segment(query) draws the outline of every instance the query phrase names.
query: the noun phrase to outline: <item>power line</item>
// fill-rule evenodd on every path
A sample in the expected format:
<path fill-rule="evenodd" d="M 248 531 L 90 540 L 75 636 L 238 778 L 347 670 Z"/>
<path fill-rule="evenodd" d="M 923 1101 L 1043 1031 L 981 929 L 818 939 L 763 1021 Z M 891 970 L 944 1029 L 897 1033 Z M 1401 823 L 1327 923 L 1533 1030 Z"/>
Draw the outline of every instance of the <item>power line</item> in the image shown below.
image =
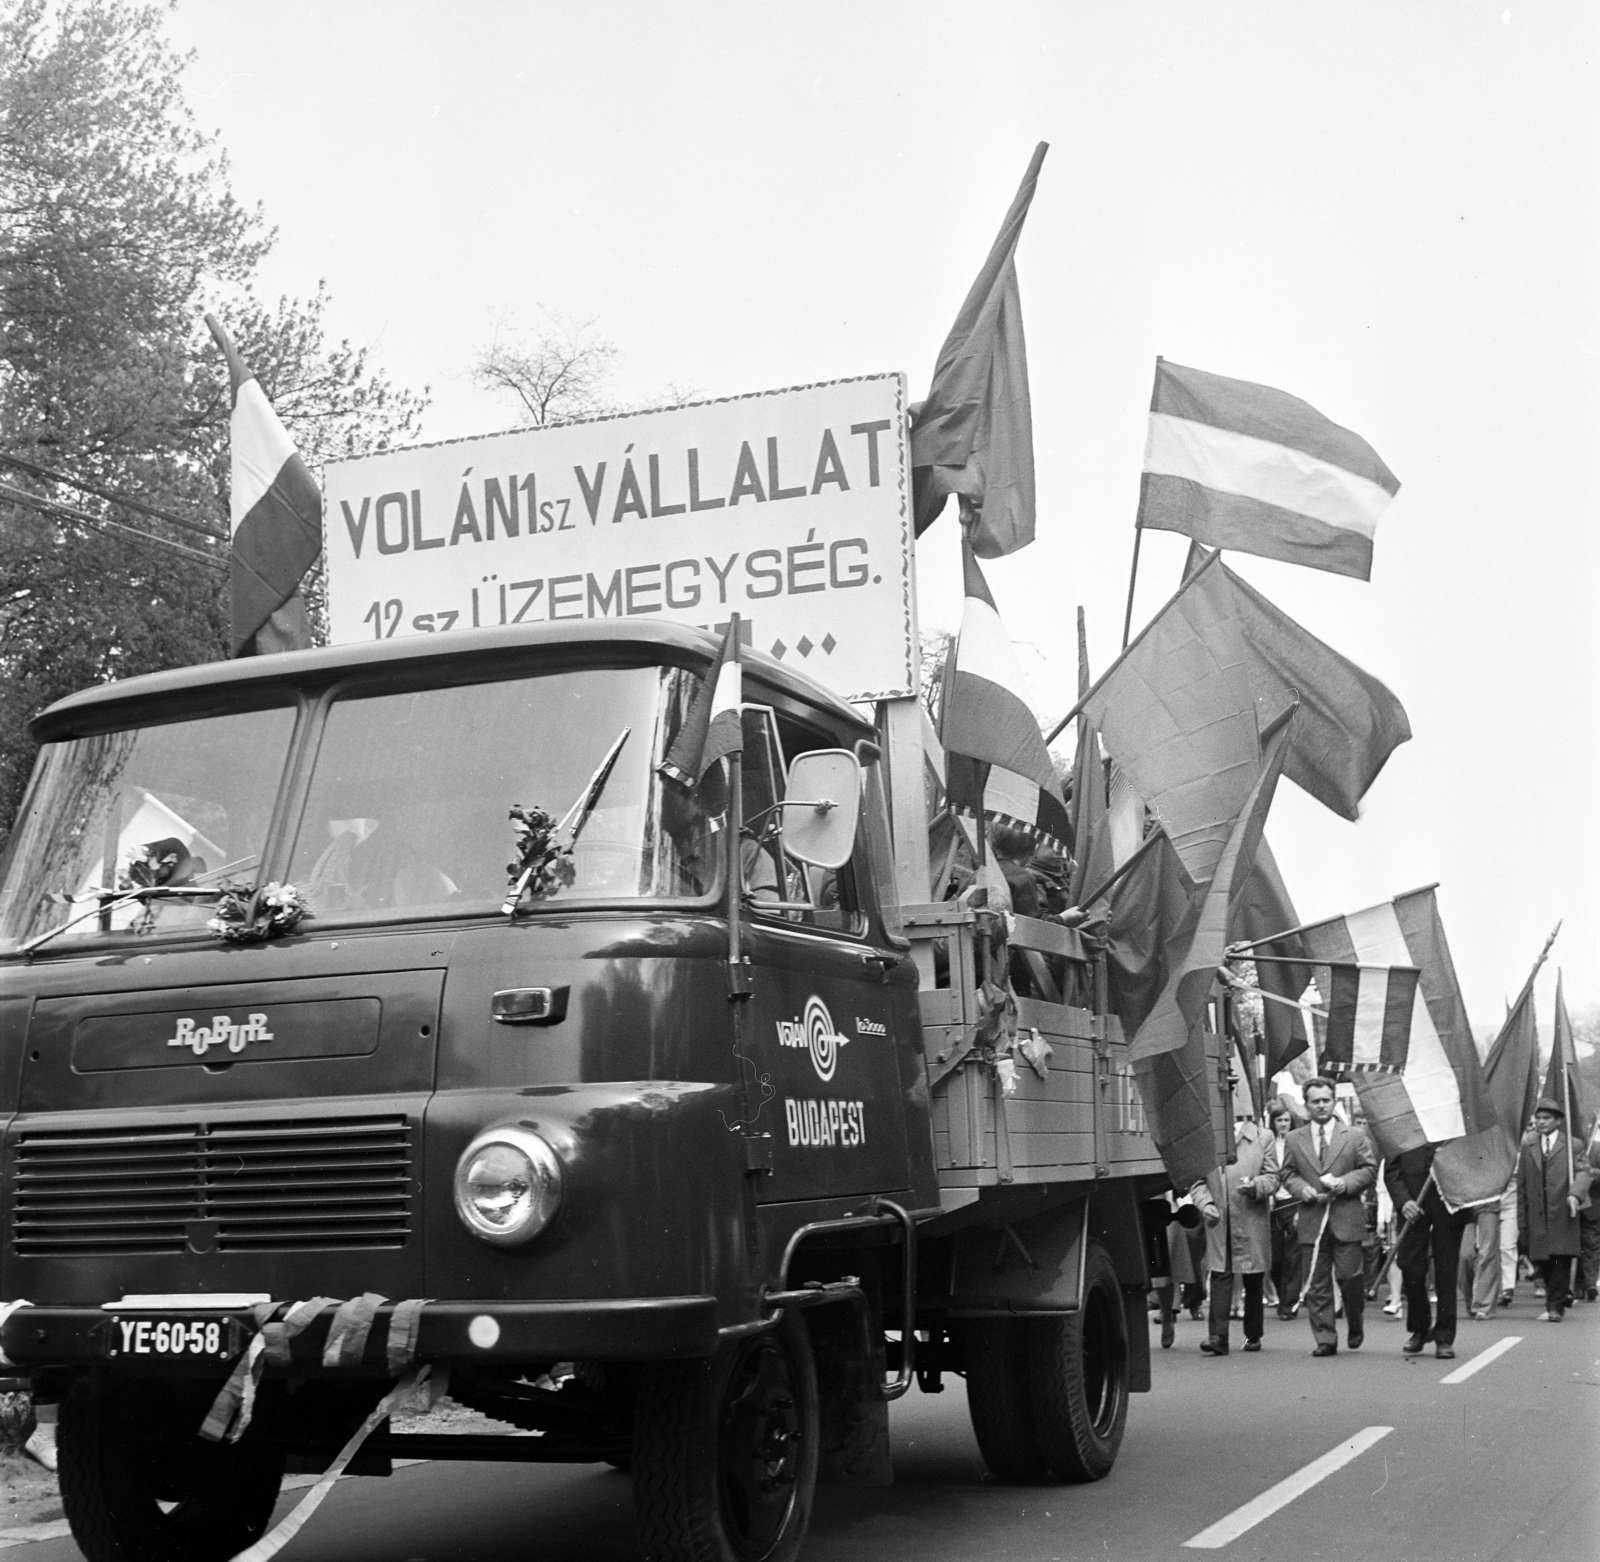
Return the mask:
<path fill-rule="evenodd" d="M 0 452 L 0 462 L 28 473 L 39 479 L 63 484 L 107 501 L 215 540 L 227 541 L 227 533 L 215 527 L 168 513 L 144 502 L 121 495 L 86 481 L 53 470 L 8 453 Z"/>
<path fill-rule="evenodd" d="M 216 557 L 159 535 L 104 517 L 98 517 L 59 502 L 31 494 L 0 480 L 0 498 L 47 516 L 63 517 L 100 530 L 112 529 L 164 547 L 199 562 L 220 573 L 227 573 L 229 565 Z"/>

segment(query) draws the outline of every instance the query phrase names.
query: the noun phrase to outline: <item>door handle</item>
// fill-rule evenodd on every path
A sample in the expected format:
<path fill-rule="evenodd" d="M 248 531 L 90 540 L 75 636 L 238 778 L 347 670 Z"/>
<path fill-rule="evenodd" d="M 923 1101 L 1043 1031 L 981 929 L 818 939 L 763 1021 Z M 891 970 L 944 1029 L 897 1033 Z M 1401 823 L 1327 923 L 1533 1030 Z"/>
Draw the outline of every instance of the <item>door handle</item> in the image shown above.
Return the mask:
<path fill-rule="evenodd" d="M 859 957 L 863 966 L 870 970 L 876 970 L 881 977 L 900 965 L 901 956 L 870 950 L 863 950 Z"/>

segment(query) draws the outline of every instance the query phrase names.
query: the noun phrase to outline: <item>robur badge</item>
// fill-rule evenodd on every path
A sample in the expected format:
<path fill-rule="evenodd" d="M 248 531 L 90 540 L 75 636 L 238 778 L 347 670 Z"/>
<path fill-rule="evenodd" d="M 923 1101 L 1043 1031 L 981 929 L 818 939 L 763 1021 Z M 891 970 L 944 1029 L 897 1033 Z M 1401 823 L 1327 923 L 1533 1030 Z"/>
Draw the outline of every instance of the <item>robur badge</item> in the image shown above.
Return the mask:
<path fill-rule="evenodd" d="M 816 1074 L 824 1081 L 831 1080 L 837 1067 L 839 1048 L 849 1043 L 849 1038 L 836 1032 L 829 1010 L 820 998 L 812 996 L 808 1000 L 801 1020 L 778 1020 L 777 1027 L 780 1046 L 808 1049 Z"/>
<path fill-rule="evenodd" d="M 213 1015 L 209 1026 L 198 1026 L 193 1019 L 181 1018 L 176 1022 L 176 1034 L 166 1040 L 167 1047 L 188 1047 L 198 1057 L 204 1056 L 209 1049 L 216 1046 L 225 1046 L 230 1053 L 240 1053 L 248 1043 L 271 1041 L 275 1035 L 267 1028 L 268 1018 L 265 1013 L 250 1013 L 242 1024 L 234 1022 L 228 1015 Z"/>

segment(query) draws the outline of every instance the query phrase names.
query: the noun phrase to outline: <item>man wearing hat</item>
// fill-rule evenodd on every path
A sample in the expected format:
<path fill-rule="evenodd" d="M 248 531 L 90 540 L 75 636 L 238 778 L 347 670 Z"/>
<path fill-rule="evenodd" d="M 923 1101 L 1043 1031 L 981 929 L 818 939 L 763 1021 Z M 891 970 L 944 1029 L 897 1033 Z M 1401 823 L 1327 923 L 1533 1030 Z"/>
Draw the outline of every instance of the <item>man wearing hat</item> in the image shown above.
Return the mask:
<path fill-rule="evenodd" d="M 1543 1096 L 1536 1105 L 1533 1130 L 1522 1141 L 1518 1172 L 1520 1241 L 1545 1286 L 1546 1308 L 1538 1321 L 1560 1322 L 1571 1299 L 1571 1273 L 1573 1261 L 1581 1252 L 1579 1212 L 1587 1203 L 1591 1176 L 1586 1157 L 1576 1157 L 1564 1125 L 1564 1111 L 1556 1100 Z"/>

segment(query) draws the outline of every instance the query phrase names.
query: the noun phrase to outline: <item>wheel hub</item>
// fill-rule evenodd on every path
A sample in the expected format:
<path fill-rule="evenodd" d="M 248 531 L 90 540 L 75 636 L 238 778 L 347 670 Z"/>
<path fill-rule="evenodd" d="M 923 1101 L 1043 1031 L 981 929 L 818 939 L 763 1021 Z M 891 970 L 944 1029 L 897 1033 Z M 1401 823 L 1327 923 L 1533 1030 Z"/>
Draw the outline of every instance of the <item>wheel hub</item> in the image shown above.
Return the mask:
<path fill-rule="evenodd" d="M 735 1363 L 723 1397 L 719 1442 L 722 1507 L 726 1533 L 739 1557 L 755 1562 L 769 1553 L 782 1535 L 794 1499 L 803 1446 L 803 1429 L 786 1356 L 775 1341 L 764 1337 L 754 1341 Z"/>

